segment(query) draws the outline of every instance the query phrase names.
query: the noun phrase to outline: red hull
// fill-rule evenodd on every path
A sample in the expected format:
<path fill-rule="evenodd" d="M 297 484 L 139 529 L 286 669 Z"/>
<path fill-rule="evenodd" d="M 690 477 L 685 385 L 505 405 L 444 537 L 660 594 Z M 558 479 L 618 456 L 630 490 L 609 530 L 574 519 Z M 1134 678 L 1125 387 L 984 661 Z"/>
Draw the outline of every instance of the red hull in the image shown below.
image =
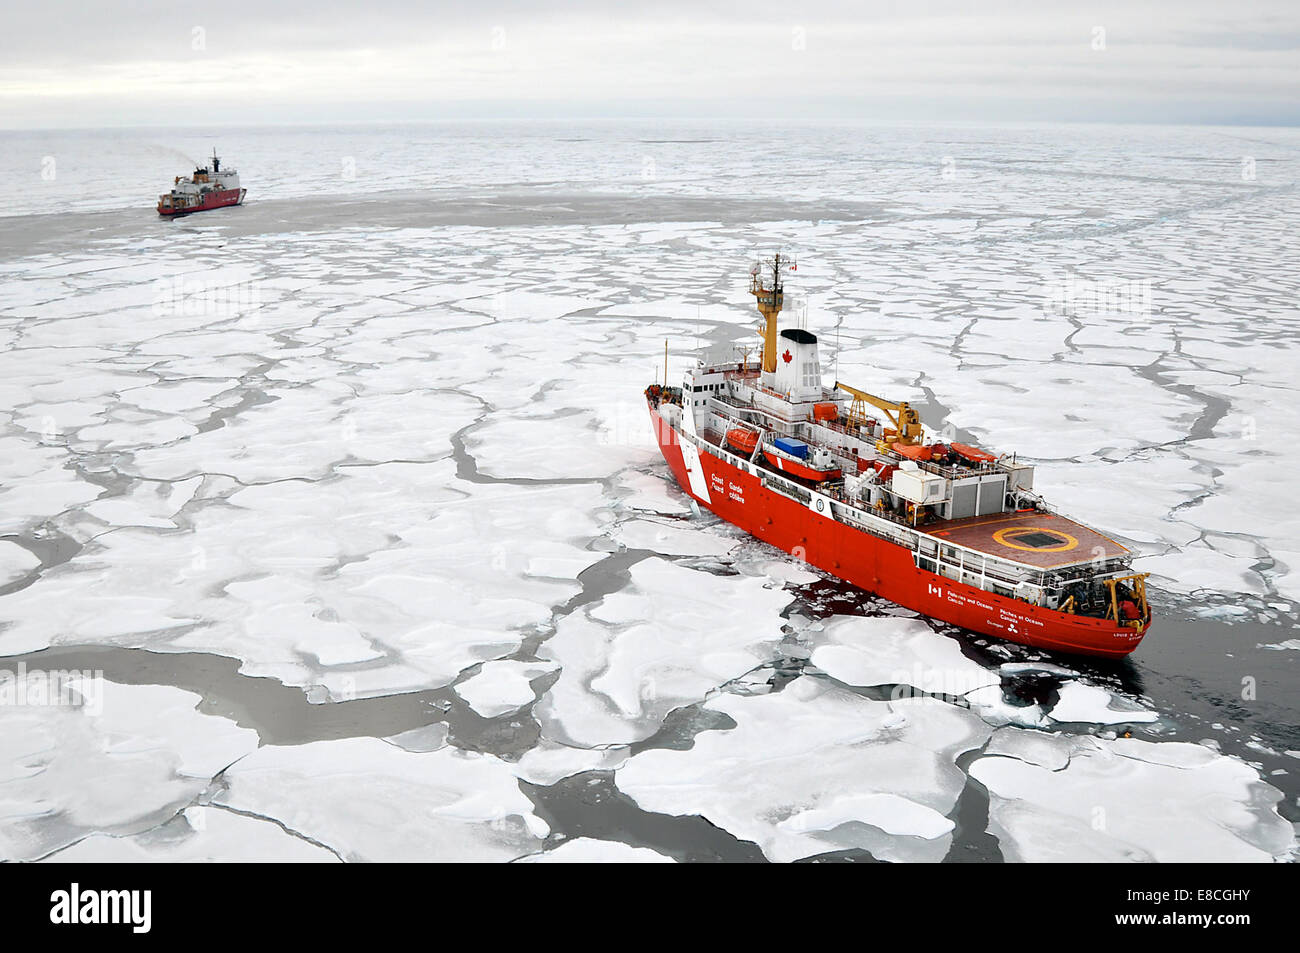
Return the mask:
<path fill-rule="evenodd" d="M 758 478 L 708 453 L 697 454 L 702 473 L 690 474 L 677 435 L 651 406 L 651 421 L 662 453 L 680 487 L 709 510 L 761 540 L 793 554 L 797 551 L 807 562 L 851 584 L 926 615 L 989 636 L 1044 649 L 1117 658 L 1131 654 L 1145 634 L 1145 628 L 1136 630 L 1107 620 L 1071 614 L 1032 605 L 961 583 L 917 567 L 910 550 L 816 514 L 800 503 L 762 487 Z"/>
<path fill-rule="evenodd" d="M 802 479 L 817 482 L 840 477 L 842 472 L 838 469 L 820 470 L 774 453 L 769 453 L 765 451 L 763 457 L 774 467 L 783 472 Z"/>
<path fill-rule="evenodd" d="M 182 208 L 164 207 L 160 203 L 157 210 L 159 214 L 165 217 L 180 216 L 202 211 L 234 206 L 241 204 L 247 190 L 243 188 L 208 192 L 204 196 L 204 200 L 201 204 Z"/>

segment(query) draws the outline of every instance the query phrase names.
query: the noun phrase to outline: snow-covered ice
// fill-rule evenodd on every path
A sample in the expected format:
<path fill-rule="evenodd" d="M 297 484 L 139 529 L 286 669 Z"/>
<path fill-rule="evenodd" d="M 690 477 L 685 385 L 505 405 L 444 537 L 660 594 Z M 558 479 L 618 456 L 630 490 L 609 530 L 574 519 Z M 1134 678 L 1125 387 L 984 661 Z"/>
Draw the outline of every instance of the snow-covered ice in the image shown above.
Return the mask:
<path fill-rule="evenodd" d="M 1114 697 L 1104 689 L 1072 680 L 1059 688 L 1059 699 L 1049 712 L 1050 717 L 1057 722 L 1076 723 L 1092 723 L 1108 725 L 1149 723 L 1158 720 L 1159 714 L 1130 704 L 1120 708 L 1113 707 Z"/>
<path fill-rule="evenodd" d="M 884 617 L 836 617 L 827 621 L 823 630 L 816 639 L 811 661 L 830 675 L 849 685 L 862 686 L 899 685 L 928 694 L 960 696 L 981 688 L 1001 685 L 1000 675 L 963 656 L 958 642 L 938 634 L 924 620 Z"/>
<path fill-rule="evenodd" d="M 616 841 L 598 840 L 590 838 L 576 838 L 548 851 L 523 857 L 519 862 L 524 863 L 672 863 L 673 859 L 648 848 L 635 847 Z"/>
<path fill-rule="evenodd" d="M 71 704 L 14 704 L 13 698 L 30 699 L 29 686 L 49 682 L 49 673 L 32 671 L 3 688 L 17 693 L 0 705 L 0 854 L 5 860 L 36 860 L 98 832 L 120 838 L 160 826 L 198 798 L 224 768 L 257 748 L 257 733 L 223 718 L 198 713 L 199 695 L 168 686 L 124 685 L 90 676 L 83 681 Z"/>
<path fill-rule="evenodd" d="M 670 710 L 704 699 L 713 690 L 772 658 L 781 635 L 779 613 L 793 597 L 755 577 L 721 577 L 651 557 L 631 567 L 631 586 L 604 599 L 599 605 L 561 620 L 555 635 L 539 648 L 539 655 L 560 665 L 561 676 L 536 708 L 547 736 L 590 747 L 630 743 L 650 736 Z"/>
<path fill-rule="evenodd" d="M 553 671 L 556 666 L 548 664 L 534 664 L 512 661 L 491 661 L 483 664 L 479 672 L 468 679 L 455 685 L 455 691 L 479 714 L 489 719 L 518 709 L 536 699 L 530 680 Z"/>
<path fill-rule="evenodd" d="M 30 552 L 14 543 L 6 540 L 0 540 L 0 586 L 21 578 L 40 565 L 40 560 Z"/>
<path fill-rule="evenodd" d="M 779 693 L 750 697 L 718 696 L 705 706 L 731 717 L 737 727 L 702 733 L 689 750 L 651 750 L 636 755 L 615 773 L 617 786 L 645 809 L 672 814 L 699 814 L 738 837 L 757 843 L 771 860 L 785 861 L 846 848 L 864 848 L 881 860 L 942 860 L 952 825 L 947 819 L 966 780 L 953 761 L 958 754 L 984 744 L 990 730 L 976 715 L 937 700 L 900 705 L 870 700 L 810 677 L 798 678 Z"/>
<path fill-rule="evenodd" d="M 341 698 L 445 685 L 471 664 L 507 655 L 518 647 L 523 629 L 549 621 L 551 608 L 579 592 L 576 575 L 600 557 L 583 546 L 597 528 L 598 491 L 585 485 L 543 486 L 472 485 L 460 490 L 447 486 L 455 464 L 445 459 L 426 465 L 400 463 L 354 468 L 320 484 L 291 481 L 228 489 L 189 516 L 189 532 L 168 534 L 133 524 L 100 536 L 71 562 L 0 602 L 0 651 L 21 652 L 61 643 L 105 642 L 169 651 L 200 650 L 242 658 L 248 674 L 265 675 Z"/>
<path fill-rule="evenodd" d="M 166 825 L 134 836 L 94 834 L 53 855 L 49 860 L 65 863 L 208 863 L 337 863 L 340 859 L 328 850 L 287 832 L 272 820 L 250 817 L 214 807 L 196 806 L 187 809 Z"/>
<path fill-rule="evenodd" d="M 1274 805 L 1279 793 L 1265 784 L 1251 766 L 1196 744 L 1082 737 L 1072 740 L 1068 765 L 1060 766 L 1043 749 L 1017 744 L 1001 744 L 998 756 L 981 757 L 971 765 L 970 774 L 990 790 L 990 828 L 997 837 L 1008 860 L 1065 861 L 1266 862 L 1284 857 L 1296 841 L 1290 824 L 1277 815 Z"/>
<path fill-rule="evenodd" d="M 376 739 L 355 738 L 290 747 L 264 746 L 231 767 L 224 776 L 226 787 L 216 798 L 217 803 L 243 813 L 275 818 L 295 834 L 322 845 L 344 859 L 393 862 L 510 860 L 536 850 L 549 829 L 520 789 L 510 766 L 494 757 L 443 747 L 428 752 L 409 752 Z"/>
<path fill-rule="evenodd" d="M 720 556 L 726 554 L 737 545 L 738 540 L 714 535 L 701 531 L 698 527 L 660 523 L 642 519 L 635 519 L 620 524 L 614 538 L 623 545 L 633 549 L 648 549 L 664 555 L 703 556 Z"/>

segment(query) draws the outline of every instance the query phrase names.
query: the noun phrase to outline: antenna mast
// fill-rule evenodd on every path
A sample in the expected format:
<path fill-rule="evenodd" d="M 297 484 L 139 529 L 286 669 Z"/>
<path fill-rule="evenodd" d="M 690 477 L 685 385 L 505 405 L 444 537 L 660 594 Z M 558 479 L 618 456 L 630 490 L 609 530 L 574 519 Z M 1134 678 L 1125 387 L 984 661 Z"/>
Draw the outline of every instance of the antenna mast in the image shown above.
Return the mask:
<path fill-rule="evenodd" d="M 843 318 L 842 314 L 837 316 L 835 328 L 835 341 L 834 364 L 833 376 L 838 380 L 838 356 L 840 348 L 840 328 Z"/>
<path fill-rule="evenodd" d="M 765 322 L 761 332 L 764 344 L 762 352 L 762 370 L 766 373 L 774 373 L 776 369 L 777 349 L 777 318 L 784 306 L 783 270 L 797 270 L 797 262 L 778 251 L 772 257 L 755 263 L 751 268 L 751 282 L 750 293 L 755 296 L 758 309 L 763 316 Z"/>

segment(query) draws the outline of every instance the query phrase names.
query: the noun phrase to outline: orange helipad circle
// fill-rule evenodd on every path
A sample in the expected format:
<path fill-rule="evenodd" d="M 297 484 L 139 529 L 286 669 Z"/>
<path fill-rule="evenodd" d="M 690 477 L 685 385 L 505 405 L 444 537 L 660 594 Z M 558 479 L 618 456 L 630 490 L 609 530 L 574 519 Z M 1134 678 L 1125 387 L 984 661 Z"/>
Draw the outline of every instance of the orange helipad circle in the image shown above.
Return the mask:
<path fill-rule="evenodd" d="M 1069 551 L 1080 545 L 1076 537 L 1062 531 L 1035 526 L 1023 525 L 1004 528 L 993 533 L 993 539 L 1002 546 L 1022 551 L 1048 553 Z M 1031 545 L 1015 542 L 1017 536 L 1027 536 L 1033 534 L 1039 534 L 1053 537 L 1059 540 L 1059 545 Z"/>

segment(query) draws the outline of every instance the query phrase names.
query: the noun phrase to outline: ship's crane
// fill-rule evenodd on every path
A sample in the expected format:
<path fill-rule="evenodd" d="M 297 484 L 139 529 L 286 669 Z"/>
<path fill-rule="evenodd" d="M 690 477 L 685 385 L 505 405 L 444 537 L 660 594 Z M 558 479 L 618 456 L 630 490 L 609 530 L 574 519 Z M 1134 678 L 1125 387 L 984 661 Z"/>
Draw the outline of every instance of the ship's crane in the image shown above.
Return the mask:
<path fill-rule="evenodd" d="M 867 417 L 865 405 L 869 404 L 887 413 L 897 432 L 897 442 L 905 444 L 916 444 L 922 439 L 923 429 L 918 412 L 906 402 L 891 402 L 837 381 L 834 389 L 845 391 L 853 397 L 848 416 L 850 422 L 859 425 L 865 424 Z"/>

